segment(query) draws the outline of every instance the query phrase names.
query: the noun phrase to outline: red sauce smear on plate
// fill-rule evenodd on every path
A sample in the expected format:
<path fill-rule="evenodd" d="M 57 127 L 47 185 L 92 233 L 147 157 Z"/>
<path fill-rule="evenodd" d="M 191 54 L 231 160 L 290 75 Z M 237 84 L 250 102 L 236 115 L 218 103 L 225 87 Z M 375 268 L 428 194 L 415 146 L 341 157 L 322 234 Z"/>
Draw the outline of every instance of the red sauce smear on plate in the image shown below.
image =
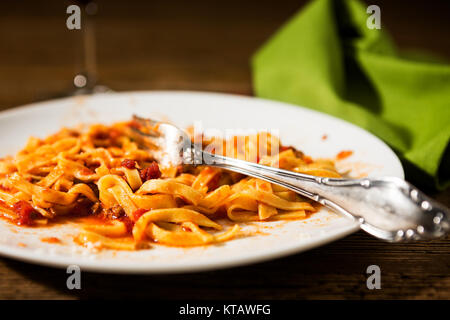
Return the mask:
<path fill-rule="evenodd" d="M 44 238 L 39 239 L 43 242 L 54 244 L 58 244 L 62 242 L 61 241 L 59 238 L 55 237 L 48 237 Z"/>
<path fill-rule="evenodd" d="M 346 158 L 347 158 L 353 154 L 353 151 L 348 150 L 344 150 L 344 151 L 339 152 L 336 157 L 338 160 L 342 160 Z"/>

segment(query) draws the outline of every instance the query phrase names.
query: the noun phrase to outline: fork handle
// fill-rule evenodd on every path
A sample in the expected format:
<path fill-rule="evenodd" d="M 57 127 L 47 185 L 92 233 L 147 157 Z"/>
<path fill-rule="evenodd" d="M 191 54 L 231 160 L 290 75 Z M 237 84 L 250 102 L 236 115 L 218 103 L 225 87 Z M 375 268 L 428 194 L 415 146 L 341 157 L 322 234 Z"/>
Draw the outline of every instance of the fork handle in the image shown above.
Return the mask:
<path fill-rule="evenodd" d="M 362 229 L 378 238 L 393 242 L 409 240 L 429 239 L 441 237 L 448 233 L 450 228 L 450 210 L 442 205 L 431 199 L 409 183 L 401 179 L 393 177 L 386 177 L 375 179 L 337 179 L 320 177 L 303 174 L 209 153 L 198 149 L 193 152 L 203 160 L 204 164 L 233 171 L 257 178 L 282 186 L 319 203 L 357 221 Z"/>

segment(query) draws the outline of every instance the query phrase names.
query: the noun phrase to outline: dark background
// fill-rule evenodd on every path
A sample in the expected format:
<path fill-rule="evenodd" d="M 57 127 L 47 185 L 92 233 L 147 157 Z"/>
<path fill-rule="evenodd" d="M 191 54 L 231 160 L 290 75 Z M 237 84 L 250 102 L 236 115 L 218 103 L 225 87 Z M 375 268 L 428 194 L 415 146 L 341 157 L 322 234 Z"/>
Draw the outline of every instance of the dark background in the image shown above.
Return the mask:
<path fill-rule="evenodd" d="M 158 1 L 150 0 L 132 1 L 98 0 L 99 8 L 96 20 L 98 63 L 100 81 L 116 91 L 133 90 L 177 89 L 219 91 L 247 94 L 252 94 L 249 60 L 251 56 L 285 21 L 302 7 L 307 1 L 278 0 L 242 1 L 233 0 L 219 1 L 196 0 L 192 1 Z M 7 1 L 0 3 L 0 108 L 12 107 L 44 98 L 63 91 L 71 86 L 71 82 L 80 65 L 81 30 L 67 30 L 65 23 L 67 17 L 66 8 L 70 1 L 58 0 Z M 415 1 L 405 0 L 374 1 L 366 2 L 380 5 L 382 27 L 388 30 L 401 48 L 423 48 L 450 60 L 450 0 Z"/>
<path fill-rule="evenodd" d="M 82 274 L 82 291 L 70 291 L 65 287 L 66 271 L 34 266 L 0 257 L 0 298 L 13 299 L 140 297 L 192 299 L 244 298 L 248 299 L 359 298 L 377 299 L 426 298 L 450 299 L 450 246 L 448 238 L 427 243 L 405 244 L 387 244 L 374 239 L 360 231 L 340 241 L 299 255 L 251 266 L 220 271 L 186 275 L 150 276 L 125 276 Z M 215 91 L 251 95 L 252 91 L 249 58 L 276 29 L 304 5 L 307 1 L 235 1 L 129 1 L 98 1 L 99 9 L 96 19 L 98 70 L 101 83 L 117 91 L 134 90 L 174 89 Z M 70 1 L 1 1 L 0 8 L 0 110 L 51 97 L 70 88 L 73 77 L 81 66 L 80 56 L 81 32 L 67 30 L 65 23 L 67 17 L 66 8 Z M 374 1 L 366 3 L 380 5 L 382 27 L 390 31 L 400 49 L 417 48 L 425 49 L 450 61 L 450 0 L 420 1 Z M 366 287 L 366 267 L 372 264 L 380 265 L 382 274 L 382 289 L 370 291 Z M 450 205 L 450 190 L 432 194 L 445 204 Z"/>

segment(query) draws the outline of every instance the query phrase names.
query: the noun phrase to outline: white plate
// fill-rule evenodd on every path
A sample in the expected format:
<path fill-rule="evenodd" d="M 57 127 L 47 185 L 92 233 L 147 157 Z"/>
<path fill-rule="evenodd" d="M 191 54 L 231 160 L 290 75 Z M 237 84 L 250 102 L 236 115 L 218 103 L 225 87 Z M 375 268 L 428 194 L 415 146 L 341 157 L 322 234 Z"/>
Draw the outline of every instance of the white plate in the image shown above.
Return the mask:
<path fill-rule="evenodd" d="M 58 130 L 63 126 L 73 126 L 81 123 L 110 122 L 129 119 L 133 113 L 143 116 L 166 117 L 180 126 L 188 126 L 200 120 L 204 128 L 233 129 L 278 129 L 283 143 L 294 146 L 314 157 L 333 157 L 342 150 L 352 150 L 355 154 L 338 164 L 341 169 L 353 168 L 352 173 L 355 177 L 365 174 L 372 176 L 390 175 L 404 178 L 403 169 L 396 155 L 379 139 L 356 126 L 327 115 L 296 106 L 260 99 L 233 95 L 187 92 L 133 92 L 96 95 L 89 97 L 75 97 L 33 104 L 0 113 L 0 157 L 14 153 L 23 146 L 30 135 L 43 137 Z M 73 236 L 77 234 L 77 229 L 69 225 L 42 228 L 21 228 L 0 220 L 0 254 L 21 260 L 46 265 L 60 267 L 76 264 L 83 270 L 120 273 L 155 273 L 188 272 L 221 268 L 258 262 L 304 251 L 343 237 L 357 230 L 358 226 L 354 222 L 323 209 L 308 219 L 300 221 L 252 223 L 244 226 L 244 230 L 251 235 L 227 242 L 223 244 L 192 248 L 175 248 L 154 245 L 151 249 L 132 252 L 106 250 L 94 253 L 73 243 Z M 64 245 L 41 242 L 41 238 L 51 236 L 62 238 Z M 321 139 L 326 134 L 328 139 Z"/>

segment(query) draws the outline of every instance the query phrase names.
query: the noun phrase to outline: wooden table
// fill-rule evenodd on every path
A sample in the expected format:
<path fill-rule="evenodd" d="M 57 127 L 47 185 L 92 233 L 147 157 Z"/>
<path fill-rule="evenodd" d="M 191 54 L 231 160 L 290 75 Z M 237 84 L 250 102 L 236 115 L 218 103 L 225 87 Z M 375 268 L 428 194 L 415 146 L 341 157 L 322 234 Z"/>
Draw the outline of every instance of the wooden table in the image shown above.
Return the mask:
<path fill-rule="evenodd" d="M 378 299 L 420 298 L 450 299 L 450 243 L 449 238 L 425 243 L 403 244 L 389 244 L 373 239 L 361 231 L 346 238 L 315 250 L 270 262 L 220 271 L 183 275 L 145 276 L 126 276 L 91 274 L 82 274 L 82 290 L 69 291 L 65 284 L 67 276 L 65 271 L 27 264 L 0 257 L 0 299 L 58 299 L 124 297 L 185 298 L 216 299 L 227 298 L 280 299 L 335 299 L 348 298 Z M 125 5 L 125 1 L 100 1 L 97 19 L 98 70 L 101 82 L 118 91 L 132 90 L 175 89 L 217 91 L 252 95 L 249 57 L 284 21 L 303 5 L 303 1 L 223 1 L 213 5 L 207 0 L 186 2 L 138 1 Z M 70 87 L 78 64 L 80 32 L 66 30 L 65 24 L 67 3 L 43 1 L 12 1 L 3 5 L 0 15 L 0 110 L 50 97 Z M 431 3 L 404 1 L 370 1 L 381 6 L 383 27 L 389 29 L 400 47 L 424 47 L 444 57 L 450 58 L 450 26 L 448 22 L 449 2 L 442 0 Z M 379 265 L 381 269 L 382 290 L 368 290 L 366 286 L 366 267 L 373 264 Z M 450 190 L 432 194 L 445 204 L 450 206 Z"/>

